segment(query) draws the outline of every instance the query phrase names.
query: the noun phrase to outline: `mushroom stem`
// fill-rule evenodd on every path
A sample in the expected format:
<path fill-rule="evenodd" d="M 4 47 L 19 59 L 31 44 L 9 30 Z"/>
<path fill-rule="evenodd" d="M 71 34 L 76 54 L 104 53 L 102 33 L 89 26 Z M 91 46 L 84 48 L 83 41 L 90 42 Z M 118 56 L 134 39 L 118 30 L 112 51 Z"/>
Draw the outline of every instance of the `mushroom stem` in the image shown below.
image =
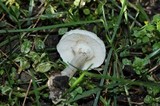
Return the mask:
<path fill-rule="evenodd" d="M 77 69 L 81 69 L 83 66 L 88 57 L 87 54 L 88 53 L 82 52 L 77 54 L 76 54 L 74 58 L 73 58 L 71 62 L 61 73 L 61 75 L 68 76 L 69 78 L 73 77 L 73 76 L 77 70 Z"/>

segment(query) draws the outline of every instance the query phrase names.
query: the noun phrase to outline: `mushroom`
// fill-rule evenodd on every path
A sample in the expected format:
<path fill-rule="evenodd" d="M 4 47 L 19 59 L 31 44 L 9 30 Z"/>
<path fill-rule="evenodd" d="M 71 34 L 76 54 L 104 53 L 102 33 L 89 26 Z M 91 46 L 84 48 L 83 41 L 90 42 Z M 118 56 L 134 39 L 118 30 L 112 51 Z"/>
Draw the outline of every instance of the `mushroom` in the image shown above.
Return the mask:
<path fill-rule="evenodd" d="M 64 62 L 66 62 L 68 65 L 68 67 L 64 69 L 61 73 L 61 75 L 65 75 L 69 77 L 70 78 L 73 76 L 77 69 L 81 69 L 84 70 L 88 69 L 89 70 L 100 66 L 103 62 L 105 58 L 106 52 L 105 46 L 102 40 L 95 34 L 91 32 L 85 30 L 75 29 L 77 30 L 72 30 L 66 33 L 61 39 L 57 46 L 57 49 L 60 55 Z"/>
<path fill-rule="evenodd" d="M 67 83 L 71 77 L 73 77 L 73 76 L 77 70 L 77 69 L 86 70 L 90 70 L 94 68 L 98 67 L 102 64 L 104 60 L 106 55 L 106 51 L 105 46 L 102 40 L 95 34 L 91 32 L 85 30 L 75 29 L 77 30 L 72 30 L 68 32 L 62 37 L 57 46 L 57 50 L 59 53 L 64 62 L 68 64 L 68 65 L 60 74 L 56 74 L 51 76 L 48 81 L 48 85 L 50 90 L 50 98 L 51 98 L 53 103 L 57 103 L 62 96 L 63 93 L 69 85 L 67 84 L 66 85 L 62 87 L 61 85 L 65 85 L 61 83 Z"/>

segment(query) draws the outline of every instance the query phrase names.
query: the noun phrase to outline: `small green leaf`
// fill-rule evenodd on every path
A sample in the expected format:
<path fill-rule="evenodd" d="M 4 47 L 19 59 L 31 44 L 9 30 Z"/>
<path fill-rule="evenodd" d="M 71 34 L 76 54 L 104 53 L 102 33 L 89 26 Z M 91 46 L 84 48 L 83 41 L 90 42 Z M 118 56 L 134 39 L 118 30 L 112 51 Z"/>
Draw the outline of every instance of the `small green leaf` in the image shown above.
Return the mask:
<path fill-rule="evenodd" d="M 99 88 L 93 88 L 93 89 L 86 91 L 85 91 L 81 94 L 80 94 L 75 97 L 71 99 L 70 98 L 68 102 L 70 102 L 68 103 L 73 102 L 79 100 L 83 98 L 89 97 L 89 96 L 94 94 L 102 90 Z"/>
<path fill-rule="evenodd" d="M 40 59 L 45 59 L 45 58 L 47 54 L 46 53 L 42 53 L 40 57 Z"/>
<path fill-rule="evenodd" d="M 0 69 L 0 75 L 3 75 L 5 71 L 2 69 Z"/>
<path fill-rule="evenodd" d="M 24 39 L 24 41 L 21 45 L 21 52 L 24 53 L 28 53 L 30 50 L 32 45 L 30 44 L 32 44 L 31 41 L 30 41 L 26 39 Z"/>
<path fill-rule="evenodd" d="M 41 59 L 38 53 L 34 52 L 35 51 L 30 51 L 28 55 L 27 55 L 32 61 L 33 62 L 35 63 L 33 64 L 37 64 L 40 60 Z"/>
<path fill-rule="evenodd" d="M 150 40 L 146 35 L 145 38 L 144 36 L 142 40 L 144 44 L 145 43 L 146 43 L 150 41 Z"/>
<path fill-rule="evenodd" d="M 77 87 L 79 88 L 76 88 L 77 93 L 80 94 L 84 91 L 83 90 L 82 87 Z"/>
<path fill-rule="evenodd" d="M 120 57 L 124 57 L 130 55 L 130 52 L 126 50 L 125 50 L 120 53 Z"/>
<path fill-rule="evenodd" d="M 126 58 L 125 57 L 122 61 L 123 65 L 131 65 L 131 60 L 129 60 Z"/>
<path fill-rule="evenodd" d="M 135 57 L 135 58 L 132 65 L 136 72 L 138 74 L 142 73 L 146 71 L 145 66 L 146 65 L 151 61 L 147 58 L 142 59 L 138 57 Z"/>
<path fill-rule="evenodd" d="M 155 27 L 153 25 L 149 24 L 145 26 L 145 28 L 146 30 L 151 32 L 151 31 L 155 30 Z"/>
<path fill-rule="evenodd" d="M 148 94 L 155 96 L 160 93 L 160 89 L 156 87 L 151 87 L 153 88 L 147 88 Z"/>
<path fill-rule="evenodd" d="M 160 47 L 160 42 L 156 42 L 158 43 L 154 43 L 152 47 L 153 49 L 153 51 L 158 50 Z"/>
<path fill-rule="evenodd" d="M 30 64 L 26 58 L 22 57 L 17 57 L 15 60 L 15 62 L 19 62 L 20 63 L 19 72 L 20 74 L 21 71 L 30 67 Z"/>
<path fill-rule="evenodd" d="M 153 16 L 153 22 L 158 23 L 156 22 L 160 21 L 160 14 L 157 14 Z"/>
<path fill-rule="evenodd" d="M 138 44 L 142 42 L 141 39 L 137 38 L 136 43 L 137 41 L 137 45 Z"/>
<path fill-rule="evenodd" d="M 35 71 L 38 72 L 44 73 L 50 70 L 52 66 L 50 62 L 45 62 L 43 63 L 39 63 L 36 68 Z"/>
<path fill-rule="evenodd" d="M 77 79 L 78 78 L 72 77 L 69 82 L 69 85 L 72 86 Z"/>
<path fill-rule="evenodd" d="M 68 28 L 61 28 L 58 30 L 58 34 L 61 35 L 65 34 L 68 30 Z"/>
<path fill-rule="evenodd" d="M 152 97 L 149 95 L 148 95 L 144 98 L 144 102 L 147 103 L 152 103 L 154 101 Z"/>
<path fill-rule="evenodd" d="M 86 15 L 89 15 L 90 14 L 90 10 L 86 8 L 87 9 L 83 9 L 83 13 Z"/>
<path fill-rule="evenodd" d="M 56 13 L 57 10 L 55 9 L 58 7 L 54 6 L 53 6 L 50 4 L 46 7 L 45 12 L 47 14 L 52 14 L 52 15 Z"/>
<path fill-rule="evenodd" d="M 40 38 L 36 37 L 34 40 L 35 49 L 37 50 L 41 50 L 44 49 L 45 45 L 44 43 Z"/>
<path fill-rule="evenodd" d="M 12 90 L 11 87 L 5 86 L 3 87 L 1 87 L 1 93 L 4 95 L 6 95 L 6 93 Z"/>
<path fill-rule="evenodd" d="M 140 73 L 142 70 L 144 66 L 143 65 L 143 59 L 136 57 L 135 58 L 133 64 L 133 66 L 137 74 L 141 74 Z"/>
<path fill-rule="evenodd" d="M 69 94 L 74 98 L 76 96 L 78 95 L 76 94 L 81 94 L 83 91 L 82 87 L 79 87 L 77 88 Z"/>

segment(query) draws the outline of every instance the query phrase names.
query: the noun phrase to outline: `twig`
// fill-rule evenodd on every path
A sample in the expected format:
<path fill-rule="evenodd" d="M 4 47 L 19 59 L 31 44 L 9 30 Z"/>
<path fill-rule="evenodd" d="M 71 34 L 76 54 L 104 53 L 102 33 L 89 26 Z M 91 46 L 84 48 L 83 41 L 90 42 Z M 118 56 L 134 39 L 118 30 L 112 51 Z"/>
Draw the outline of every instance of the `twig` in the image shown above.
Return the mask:
<path fill-rule="evenodd" d="M 11 61 L 19 68 L 20 67 L 17 63 L 12 60 L 10 60 L 10 59 L 6 53 L 4 53 L 1 49 L 0 51 L 5 57 Z"/>
<path fill-rule="evenodd" d="M 23 101 L 23 102 L 22 106 L 25 106 L 25 104 L 27 97 L 28 94 L 31 86 L 32 80 L 33 79 L 31 79 L 26 92 L 25 97 Z"/>
<path fill-rule="evenodd" d="M 6 14 L 3 14 L 0 19 L 0 21 L 4 18 Z"/>
<path fill-rule="evenodd" d="M 160 64 L 159 64 L 155 66 L 148 71 L 150 73 L 159 68 L 160 66 Z"/>

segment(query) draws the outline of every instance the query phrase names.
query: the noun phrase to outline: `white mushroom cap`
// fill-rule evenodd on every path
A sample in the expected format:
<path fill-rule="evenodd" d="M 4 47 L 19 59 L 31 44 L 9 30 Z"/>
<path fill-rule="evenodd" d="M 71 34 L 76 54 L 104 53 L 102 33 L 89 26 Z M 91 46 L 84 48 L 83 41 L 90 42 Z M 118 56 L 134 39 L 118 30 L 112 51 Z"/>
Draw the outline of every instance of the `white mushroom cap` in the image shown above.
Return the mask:
<path fill-rule="evenodd" d="M 91 32 L 85 30 L 75 29 L 77 30 L 72 30 L 68 32 L 64 35 L 63 36 L 57 46 L 57 49 L 60 55 L 64 62 L 68 63 L 72 63 L 71 62 L 75 56 L 75 54 L 82 52 L 83 54 L 83 52 L 87 53 L 88 58 L 83 65 L 83 67 L 81 67 L 82 70 L 89 69 L 87 68 L 92 69 L 98 67 L 102 64 L 104 60 L 106 55 L 106 51 L 105 46 L 102 40 L 95 34 Z"/>

